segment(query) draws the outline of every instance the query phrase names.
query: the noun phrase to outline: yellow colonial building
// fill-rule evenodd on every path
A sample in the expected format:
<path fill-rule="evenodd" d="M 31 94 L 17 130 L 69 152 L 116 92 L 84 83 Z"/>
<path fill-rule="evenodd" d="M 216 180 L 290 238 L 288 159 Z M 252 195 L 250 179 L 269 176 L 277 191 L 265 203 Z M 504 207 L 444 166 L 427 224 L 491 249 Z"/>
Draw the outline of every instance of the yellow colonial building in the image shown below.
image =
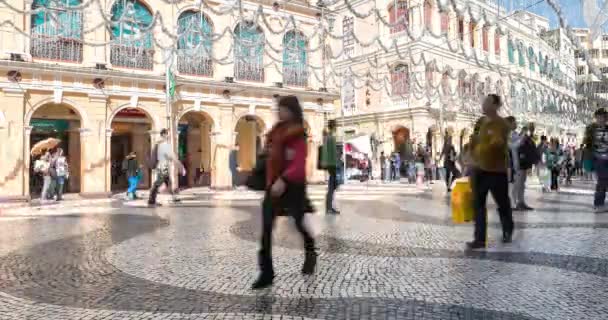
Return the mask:
<path fill-rule="evenodd" d="M 135 151 L 139 162 L 144 163 L 162 128 L 172 128 L 176 151 L 188 170 L 187 177 L 178 181 L 181 187 L 204 186 L 227 188 L 234 186 L 254 165 L 256 152 L 263 142 L 263 135 L 275 121 L 276 97 L 284 95 L 298 95 L 303 105 L 309 133 L 310 153 L 309 175 L 311 180 L 319 180 L 324 176 L 315 170 L 314 161 L 325 121 L 334 111 L 334 101 L 340 98 L 323 84 L 323 75 L 322 33 L 318 31 L 321 12 L 304 1 L 275 2 L 270 1 L 216 2 L 186 1 L 176 4 L 160 0 L 15 0 L 0 4 L 0 146 L 0 200 L 25 200 L 39 193 L 38 175 L 32 171 L 31 145 L 43 139 L 54 136 L 62 140 L 61 146 L 67 153 L 70 169 L 67 191 L 87 196 L 104 196 L 124 190 L 126 184 L 121 164 L 128 153 Z M 153 172 L 146 169 L 143 187 L 149 187 Z"/>

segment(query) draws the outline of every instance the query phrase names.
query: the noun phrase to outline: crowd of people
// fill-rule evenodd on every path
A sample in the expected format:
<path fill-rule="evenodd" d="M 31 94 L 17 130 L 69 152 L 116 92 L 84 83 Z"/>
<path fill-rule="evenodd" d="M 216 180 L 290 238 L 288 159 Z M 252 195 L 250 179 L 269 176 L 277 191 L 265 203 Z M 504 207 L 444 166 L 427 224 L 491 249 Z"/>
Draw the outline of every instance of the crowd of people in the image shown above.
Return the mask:
<path fill-rule="evenodd" d="M 487 243 L 487 194 L 491 193 L 497 205 L 502 227 L 502 241 L 509 244 L 513 238 L 514 226 L 512 210 L 533 211 L 526 201 L 526 181 L 530 175 L 537 175 L 545 192 L 557 191 L 561 180 L 570 185 L 573 175 L 578 175 L 584 180 L 591 180 L 593 171 L 597 181 L 594 205 L 595 213 L 608 212 L 604 202 L 608 184 L 608 113 L 603 109 L 596 110 L 594 123 L 587 127 L 582 144 L 578 147 L 561 145 L 558 139 L 542 136 L 536 141 L 534 123 L 525 124 L 518 130 L 516 118 L 500 116 L 499 111 L 502 106 L 502 97 L 491 94 L 486 97 L 481 105 L 483 115 L 476 123 L 468 143 L 462 146 L 459 153 L 448 135 L 436 163 L 442 163 L 448 193 L 454 180 L 463 175 L 469 177 L 473 198 L 475 225 L 473 240 L 466 245 L 470 250 L 485 248 Z M 295 95 L 279 98 L 278 121 L 266 136 L 267 140 L 258 156 L 256 167 L 247 184 L 265 192 L 261 207 L 262 227 L 259 256 L 260 275 L 252 285 L 253 289 L 265 288 L 273 284 L 275 272 L 272 261 L 272 234 L 275 216 L 288 215 L 294 218 L 296 227 L 303 239 L 304 255 L 302 274 L 309 275 L 314 273 L 317 259 L 314 237 L 303 222 L 305 214 L 315 211 L 307 194 L 306 167 L 308 152 L 302 109 Z M 410 183 L 436 180 L 436 171 L 431 159 L 431 147 L 408 142 L 402 153 L 380 154 L 381 179 L 386 180 L 399 180 L 404 175 Z M 174 165 L 185 176 L 185 169 L 172 149 L 167 130 L 162 129 L 160 142 L 154 146 L 147 160 L 148 167 L 156 169 L 156 179 L 150 191 L 148 202 L 149 206 L 157 206 L 156 198 L 160 187 L 165 183 L 170 192 L 171 169 Z M 325 206 L 327 214 L 339 214 L 334 202 L 334 195 L 339 183 L 338 174 L 341 163 L 336 141 L 336 121 L 330 121 L 324 133 L 318 161 L 318 169 L 327 171 L 328 187 Z M 69 175 L 68 165 L 61 147 L 47 152 L 35 163 L 35 171 L 45 177 L 41 198 L 61 200 L 64 184 Z M 131 153 L 125 160 L 125 170 L 129 179 L 128 196 L 133 200 L 144 167 L 136 161 L 136 153 Z"/>

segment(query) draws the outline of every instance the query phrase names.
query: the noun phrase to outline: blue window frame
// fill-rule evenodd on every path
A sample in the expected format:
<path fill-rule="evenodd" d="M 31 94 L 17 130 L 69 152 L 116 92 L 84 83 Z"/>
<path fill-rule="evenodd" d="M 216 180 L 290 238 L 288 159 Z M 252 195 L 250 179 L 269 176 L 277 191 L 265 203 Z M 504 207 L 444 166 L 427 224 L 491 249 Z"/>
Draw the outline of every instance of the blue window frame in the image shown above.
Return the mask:
<path fill-rule="evenodd" d="M 152 27 L 153 17 L 151 12 L 142 2 L 135 0 L 117 0 L 111 8 L 111 37 L 112 41 L 111 56 L 111 63 L 116 66 L 129 68 L 144 69 L 151 70 L 153 67 L 153 32 Z"/>
<path fill-rule="evenodd" d="M 235 29 L 234 34 L 234 56 L 235 78 L 238 80 L 264 82 L 264 66 L 263 62 L 264 52 L 265 38 L 263 33 L 259 27 L 253 23 L 248 21 L 239 23 Z"/>
<path fill-rule="evenodd" d="M 200 12 L 190 11 L 186 11 L 179 16 L 178 21 L 178 57 L 177 64 L 179 72 L 192 75 L 213 76 L 212 50 L 213 48 L 213 27 L 209 18 Z"/>
<path fill-rule="evenodd" d="M 530 71 L 535 71 L 535 56 L 534 49 L 530 46 L 528 49 L 529 68 Z"/>
<path fill-rule="evenodd" d="M 82 10 L 77 10 L 73 8 L 82 4 L 81 0 L 35 0 L 32 4 L 32 8 L 35 12 L 31 17 L 31 53 L 33 57 L 55 60 L 78 62 L 82 61 L 82 49 L 83 17 Z"/>
<path fill-rule="evenodd" d="M 308 77 L 307 64 L 308 60 L 307 47 L 307 40 L 301 32 L 294 31 L 290 31 L 285 34 L 283 41 L 283 77 L 285 84 L 303 87 L 307 86 L 308 82 Z"/>

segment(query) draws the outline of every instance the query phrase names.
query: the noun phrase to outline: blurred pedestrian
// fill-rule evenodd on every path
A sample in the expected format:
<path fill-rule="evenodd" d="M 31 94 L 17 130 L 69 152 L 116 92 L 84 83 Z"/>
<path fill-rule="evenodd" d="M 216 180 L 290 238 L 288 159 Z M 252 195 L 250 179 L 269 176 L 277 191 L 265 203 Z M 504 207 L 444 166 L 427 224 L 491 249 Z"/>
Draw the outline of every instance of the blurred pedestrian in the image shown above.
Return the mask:
<path fill-rule="evenodd" d="M 476 123 L 471 145 L 475 167 L 473 171 L 472 182 L 475 216 L 475 226 L 474 241 L 467 243 L 469 249 L 485 248 L 487 243 L 487 210 L 486 206 L 487 196 L 490 191 L 497 205 L 503 231 L 502 242 L 511 243 L 514 226 L 508 185 L 509 180 L 507 175 L 508 161 L 509 133 L 511 129 L 511 125 L 497 113 L 502 105 L 502 100 L 498 95 L 490 94 L 483 100 L 482 109 L 484 115 Z"/>
<path fill-rule="evenodd" d="M 272 233 L 275 216 L 284 210 L 294 218 L 296 227 L 304 240 L 305 258 L 301 272 L 306 275 L 314 274 L 317 258 L 314 239 L 311 233 L 304 225 L 304 216 L 307 211 L 308 198 L 306 192 L 306 161 L 307 155 L 306 132 L 303 121 L 303 112 L 298 100 L 295 96 L 289 96 L 279 99 L 279 120 L 267 135 L 267 148 L 266 181 L 267 189 L 262 204 L 262 227 L 261 248 L 259 252 L 260 275 L 253 285 L 251 289 L 259 289 L 271 286 L 275 275 L 272 260 Z"/>
<path fill-rule="evenodd" d="M 321 158 L 322 166 L 328 173 L 329 177 L 326 198 L 326 214 L 339 214 L 339 210 L 335 209 L 334 198 L 335 192 L 339 186 L 337 178 L 338 157 L 337 152 L 337 147 L 335 135 L 336 131 L 336 121 L 331 119 L 328 123 L 328 127 L 324 139 Z"/>

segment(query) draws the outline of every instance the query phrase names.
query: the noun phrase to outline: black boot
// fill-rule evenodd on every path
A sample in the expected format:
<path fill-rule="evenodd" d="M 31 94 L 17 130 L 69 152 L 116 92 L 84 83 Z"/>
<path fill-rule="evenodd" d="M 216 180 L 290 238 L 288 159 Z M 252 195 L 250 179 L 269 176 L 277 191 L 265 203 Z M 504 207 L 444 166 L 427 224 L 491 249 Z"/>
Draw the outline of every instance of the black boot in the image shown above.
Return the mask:
<path fill-rule="evenodd" d="M 302 274 L 306 275 L 310 275 L 314 273 L 316 267 L 318 254 L 316 252 L 314 247 L 314 243 L 306 246 L 306 250 L 304 263 L 302 269 Z"/>
<path fill-rule="evenodd" d="M 261 272 L 256 281 L 252 285 L 252 290 L 261 289 L 271 286 L 273 284 L 274 276 L 274 272 L 272 264 L 272 259 L 260 252 L 258 258 Z"/>

